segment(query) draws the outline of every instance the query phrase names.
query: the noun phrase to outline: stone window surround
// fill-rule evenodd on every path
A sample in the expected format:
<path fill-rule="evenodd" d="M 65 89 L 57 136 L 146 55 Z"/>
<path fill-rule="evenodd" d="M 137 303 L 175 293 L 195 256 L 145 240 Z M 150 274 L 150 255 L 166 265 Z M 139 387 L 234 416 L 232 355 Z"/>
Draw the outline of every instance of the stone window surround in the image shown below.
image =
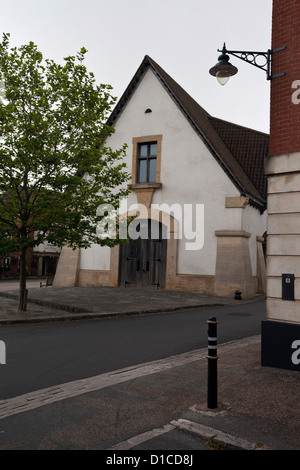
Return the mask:
<path fill-rule="evenodd" d="M 138 153 L 138 144 L 142 143 L 157 142 L 157 154 L 156 177 L 156 183 L 160 182 L 161 158 L 162 135 L 150 135 L 148 136 L 134 137 L 132 140 L 133 147 L 132 164 L 132 182 L 136 187 L 139 183 L 137 181 L 137 175 Z M 146 183 L 140 183 L 144 185 Z"/>
<path fill-rule="evenodd" d="M 138 204 L 142 204 L 149 208 L 151 204 L 153 194 L 155 189 L 159 189 L 163 186 L 160 181 L 161 165 L 162 134 L 158 134 L 156 135 L 152 135 L 136 137 L 132 139 L 133 150 L 132 157 L 132 183 L 128 185 L 134 190 L 137 195 Z M 156 175 L 156 182 L 148 183 L 138 183 L 137 180 L 138 151 L 138 144 L 148 142 L 157 142 L 157 152 Z"/>

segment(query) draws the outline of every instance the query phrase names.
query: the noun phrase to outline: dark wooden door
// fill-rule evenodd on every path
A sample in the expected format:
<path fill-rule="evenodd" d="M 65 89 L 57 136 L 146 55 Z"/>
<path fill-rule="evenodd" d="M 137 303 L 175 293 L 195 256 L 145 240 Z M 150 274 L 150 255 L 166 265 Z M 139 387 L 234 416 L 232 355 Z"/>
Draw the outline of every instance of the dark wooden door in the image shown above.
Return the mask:
<path fill-rule="evenodd" d="M 135 220 L 129 232 L 129 240 L 122 243 L 120 247 L 119 270 L 119 284 L 128 287 L 149 287 L 164 288 L 166 280 L 167 239 L 165 226 L 155 221 L 145 220 Z"/>

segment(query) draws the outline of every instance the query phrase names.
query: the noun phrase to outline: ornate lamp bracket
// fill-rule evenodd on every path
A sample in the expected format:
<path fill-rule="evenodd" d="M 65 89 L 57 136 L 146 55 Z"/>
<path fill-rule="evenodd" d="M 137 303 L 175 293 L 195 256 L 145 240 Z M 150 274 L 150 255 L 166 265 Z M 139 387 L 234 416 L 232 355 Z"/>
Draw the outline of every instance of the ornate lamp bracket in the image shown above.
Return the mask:
<path fill-rule="evenodd" d="M 283 72 L 272 75 L 271 70 L 271 59 L 273 54 L 281 51 L 287 48 L 284 46 L 271 50 L 270 48 L 267 52 L 247 51 L 241 51 L 227 50 L 224 42 L 223 50 L 217 49 L 224 54 L 229 54 L 265 71 L 267 75 L 267 79 L 270 80 L 283 76 L 287 73 Z"/>

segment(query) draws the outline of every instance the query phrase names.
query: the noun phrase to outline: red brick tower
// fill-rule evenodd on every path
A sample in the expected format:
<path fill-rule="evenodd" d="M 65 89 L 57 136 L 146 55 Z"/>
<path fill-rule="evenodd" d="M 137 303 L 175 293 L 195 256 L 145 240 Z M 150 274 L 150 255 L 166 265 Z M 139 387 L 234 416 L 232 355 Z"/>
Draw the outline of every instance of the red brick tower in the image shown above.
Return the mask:
<path fill-rule="evenodd" d="M 270 156 L 285 155 L 300 152 L 300 134 L 299 130 L 300 120 L 300 106 L 297 106 L 295 99 L 300 96 L 296 89 L 300 87 L 300 83 L 294 83 L 300 80 L 300 0 L 273 0 L 272 44 L 273 50 L 282 46 L 286 46 L 287 50 L 273 54 L 272 59 L 272 74 L 286 72 L 285 76 L 272 80 L 271 85 L 270 140 Z"/>
<path fill-rule="evenodd" d="M 266 167 L 268 178 L 268 229 L 267 252 L 267 318 L 262 325 L 262 364 L 287 369 L 300 370 L 300 0 L 273 0 L 272 50 L 285 46 L 285 50 L 272 54 L 272 75 L 285 72 L 285 75 L 271 80 L 270 141 L 269 157 Z"/>

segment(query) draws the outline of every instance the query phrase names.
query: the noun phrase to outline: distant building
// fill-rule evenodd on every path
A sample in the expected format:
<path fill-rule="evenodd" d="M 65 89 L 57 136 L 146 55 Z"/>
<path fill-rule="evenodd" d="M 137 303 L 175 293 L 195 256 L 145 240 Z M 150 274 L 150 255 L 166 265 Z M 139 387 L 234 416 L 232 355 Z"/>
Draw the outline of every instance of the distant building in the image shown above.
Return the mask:
<path fill-rule="evenodd" d="M 45 244 L 41 244 L 33 248 L 31 265 L 32 273 L 34 271 L 36 275 L 41 276 L 53 276 L 55 275 L 58 262 L 61 250 L 61 248 L 47 242 L 43 243 Z"/>
<path fill-rule="evenodd" d="M 28 249 L 27 254 L 27 264 L 26 262 L 28 276 L 54 276 L 56 271 L 58 260 L 60 255 L 61 249 L 53 245 L 46 242 L 45 244 L 41 244 L 36 247 Z M 5 279 L 18 278 L 20 274 L 20 252 L 15 252 L 13 253 L 9 253 L 0 257 L 0 279 Z"/>
<path fill-rule="evenodd" d="M 221 120 L 210 115 L 149 56 L 145 57 L 110 117 L 109 124 L 114 126 L 116 131 L 108 140 L 108 146 L 119 149 L 124 143 L 128 144 L 126 163 L 132 175 L 132 190 L 128 198 L 125 210 L 141 213 L 134 223 L 133 231 L 146 230 L 155 220 L 157 230 L 156 239 L 135 239 L 114 248 L 95 246 L 88 249 L 73 250 L 63 247 L 54 282 L 54 286 L 124 286 L 134 288 L 139 286 L 193 291 L 224 296 L 233 296 L 236 289 L 242 291 L 243 298 L 251 298 L 258 292 L 265 293 L 265 280 L 264 237 L 267 226 L 266 198 L 267 188 L 264 166 L 268 151 L 269 135 Z"/>

